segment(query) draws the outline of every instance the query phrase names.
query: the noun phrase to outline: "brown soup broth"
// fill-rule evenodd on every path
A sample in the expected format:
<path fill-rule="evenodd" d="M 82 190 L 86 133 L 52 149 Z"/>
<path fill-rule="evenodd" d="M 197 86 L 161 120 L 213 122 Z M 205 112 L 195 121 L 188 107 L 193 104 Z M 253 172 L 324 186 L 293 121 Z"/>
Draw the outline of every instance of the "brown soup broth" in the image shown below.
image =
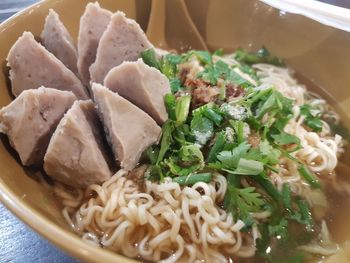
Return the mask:
<path fill-rule="evenodd" d="M 340 244 L 350 239 L 350 224 L 348 223 L 350 218 L 350 143 L 350 133 L 345 124 L 350 124 L 350 121 L 346 114 L 341 110 L 336 101 L 328 92 L 324 90 L 304 76 L 302 74 L 296 73 L 296 78 L 302 83 L 306 85 L 307 89 L 321 95 L 332 107 L 339 115 L 341 120 L 340 124 L 336 128 L 336 132 L 339 132 L 345 142 L 345 146 L 344 151 L 338 160 L 338 164 L 335 171 L 334 180 L 340 185 L 345 186 L 341 191 L 332 186 L 331 180 L 327 180 L 327 175 L 320 176 L 324 183 L 323 189 L 329 203 L 328 211 L 326 213 L 326 218 L 327 225 L 334 240 L 335 241 Z"/>

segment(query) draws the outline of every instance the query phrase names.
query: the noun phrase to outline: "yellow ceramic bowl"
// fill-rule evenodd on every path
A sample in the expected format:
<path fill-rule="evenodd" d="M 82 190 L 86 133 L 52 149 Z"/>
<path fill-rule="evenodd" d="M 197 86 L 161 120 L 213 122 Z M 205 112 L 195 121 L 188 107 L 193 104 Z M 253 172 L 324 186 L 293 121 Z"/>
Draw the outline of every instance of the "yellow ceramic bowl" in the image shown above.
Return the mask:
<path fill-rule="evenodd" d="M 87 262 L 134 262 L 134 261 L 102 249 L 93 247 L 81 241 L 70 229 L 64 220 L 61 214 L 61 207 L 49 189 L 45 189 L 41 184 L 30 176 L 29 172 L 24 170 L 14 155 L 9 153 L 9 147 L 3 139 L 4 143 L 0 143 L 0 198 L 1 202 L 23 221 L 40 234 L 73 256 Z M 45 18 L 50 8 L 55 9 L 59 14 L 65 24 L 73 36 L 77 36 L 80 16 L 83 14 L 85 6 L 89 1 L 85 0 L 79 0 L 75 1 L 67 0 L 50 0 L 43 1 L 30 7 L 11 18 L 0 25 L 0 60 L 2 64 L 2 74 L 0 74 L 0 107 L 7 105 L 12 99 L 9 92 L 8 71 L 6 67 L 6 59 L 9 49 L 20 35 L 25 31 L 31 31 L 36 36 L 40 35 L 43 28 Z M 106 0 L 99 2 L 102 6 L 114 11 L 118 9 L 124 10 L 127 15 L 136 19 L 135 5 L 135 1 L 124 1 Z"/>
<path fill-rule="evenodd" d="M 208 0 L 187 0 L 185 5 L 183 0 L 164 1 L 160 0 L 99 0 L 101 6 L 113 11 L 122 10 L 130 17 L 136 19 L 147 32 L 152 42 L 159 46 L 178 49 L 193 47 L 214 49 L 220 47 L 231 50 L 239 46 L 254 49 L 264 44 L 275 54 L 286 59 L 287 63 L 308 79 L 323 88 L 322 92 L 342 113 L 345 121 L 350 114 L 350 34 L 336 29 L 325 26 L 306 18 L 296 15 L 281 15 L 279 11 L 257 1 L 235 0 L 222 1 Z M 0 145 L 0 200 L 14 213 L 37 232 L 73 256 L 87 262 L 133 262 L 133 260 L 84 243 L 71 231 L 61 215 L 61 206 L 50 191 L 33 178 L 20 164 L 3 137 Z M 47 0 L 32 6 L 0 25 L 0 60 L 2 64 L 2 74 L 0 74 L 0 107 L 8 104 L 12 99 L 9 91 L 8 70 L 6 66 L 6 57 L 10 48 L 23 31 L 32 31 L 37 37 L 43 28 L 44 20 L 50 8 L 55 9 L 73 36 L 77 36 L 80 17 L 88 0 Z M 344 124 L 350 124 L 347 120 Z"/>

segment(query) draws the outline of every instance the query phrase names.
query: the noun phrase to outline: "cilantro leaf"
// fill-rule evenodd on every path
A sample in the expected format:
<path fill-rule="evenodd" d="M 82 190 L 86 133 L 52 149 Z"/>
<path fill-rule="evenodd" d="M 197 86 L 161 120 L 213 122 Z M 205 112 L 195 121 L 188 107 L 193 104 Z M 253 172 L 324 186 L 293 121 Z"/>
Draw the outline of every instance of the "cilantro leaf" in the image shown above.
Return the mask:
<path fill-rule="evenodd" d="M 157 165 L 150 165 L 146 171 L 144 177 L 149 180 L 154 181 L 163 181 L 164 177 L 164 175 L 161 168 Z"/>
<path fill-rule="evenodd" d="M 285 218 L 281 219 L 279 223 L 274 225 L 270 225 L 268 226 L 269 234 L 272 236 L 279 236 L 284 239 L 286 239 L 288 235 L 288 222 Z"/>
<path fill-rule="evenodd" d="M 152 48 L 141 52 L 141 56 L 144 62 L 145 63 L 150 66 L 153 67 L 157 68 L 159 70 L 166 76 L 170 79 L 174 79 L 176 76 L 178 69 L 177 70 L 177 65 L 182 62 L 183 59 L 181 55 L 173 54 L 171 53 L 166 55 L 159 59 L 158 60 L 154 49 Z"/>
<path fill-rule="evenodd" d="M 305 121 L 304 121 L 307 126 L 313 130 L 313 131 L 318 132 L 322 131 L 323 126 L 323 122 L 321 121 L 320 116 L 321 113 L 317 110 L 312 109 L 311 105 L 307 104 L 303 104 L 305 105 L 300 106 L 300 114 L 303 116 L 305 116 Z"/>
<path fill-rule="evenodd" d="M 301 199 L 302 198 L 297 198 L 297 200 L 295 202 L 298 208 L 298 210 L 294 210 L 289 213 L 288 218 L 294 220 L 299 223 L 307 226 L 307 230 L 311 231 L 314 223 L 311 212 L 306 201 Z"/>
<path fill-rule="evenodd" d="M 235 57 L 238 61 L 251 65 L 251 64 L 262 63 L 266 63 L 275 65 L 279 66 L 283 66 L 284 65 L 283 61 L 279 58 L 271 55 L 269 51 L 264 47 L 263 47 L 255 53 L 250 53 L 242 49 L 237 49 L 235 53 Z"/>
<path fill-rule="evenodd" d="M 170 83 L 171 93 L 174 94 L 184 89 L 184 87 L 182 87 L 180 79 L 176 78 L 170 78 L 169 81 Z"/>
<path fill-rule="evenodd" d="M 171 60 L 170 59 L 174 57 L 172 56 L 178 56 L 174 54 L 169 54 L 167 55 L 162 57 L 159 63 L 160 65 L 160 70 L 164 75 L 170 79 L 173 78 L 175 78 L 178 70 L 177 69 L 177 63 L 175 63 Z"/>
<path fill-rule="evenodd" d="M 220 60 L 215 63 L 209 63 L 204 69 L 204 71 L 200 72 L 197 77 L 202 78 L 208 81 L 213 85 L 216 85 L 218 79 L 227 80 L 225 81 L 231 82 L 236 85 L 244 87 L 251 86 L 252 84 L 248 81 L 240 76 L 234 69 L 230 68 L 228 64 L 227 64 L 221 60 Z"/>
<path fill-rule="evenodd" d="M 282 132 L 279 134 L 274 134 L 270 136 L 275 140 L 275 143 L 279 145 L 284 145 L 295 144 L 298 146 L 300 146 L 300 139 L 296 136 L 288 133 Z"/>
<path fill-rule="evenodd" d="M 194 50 L 195 51 L 190 51 L 188 55 L 190 58 L 193 55 L 197 57 L 199 61 L 206 65 L 208 64 L 212 64 L 212 56 L 208 51 Z"/>
<path fill-rule="evenodd" d="M 169 53 L 165 55 L 165 58 L 169 64 L 171 64 L 175 69 L 178 64 L 182 63 L 183 59 L 184 58 L 180 55 L 172 53 Z"/>
<path fill-rule="evenodd" d="M 229 184 L 228 183 L 227 189 L 224 200 L 224 208 L 232 213 L 235 219 L 240 219 L 245 222 L 246 226 L 250 226 L 253 222 L 250 213 L 259 211 L 265 202 L 262 198 L 260 194 L 256 192 L 254 187 L 249 187 L 240 189 L 231 181 L 233 180 L 228 180 Z M 234 177 L 232 174 L 228 176 Z M 232 181 L 236 181 L 235 179 Z"/>
<path fill-rule="evenodd" d="M 175 156 L 174 155 L 169 158 L 164 160 L 163 162 L 163 166 L 165 166 L 169 171 L 168 176 L 169 176 L 173 177 L 174 175 L 181 176 L 187 176 L 192 173 L 193 173 L 202 168 L 202 164 L 198 163 L 196 164 L 192 164 L 188 166 L 186 166 L 182 165 L 181 160 Z"/>
<path fill-rule="evenodd" d="M 283 186 L 282 191 L 282 197 L 283 203 L 285 207 L 287 210 L 287 218 L 295 221 L 301 224 L 307 225 L 309 229 L 310 230 L 313 225 L 313 221 L 312 216 L 307 203 L 299 197 L 297 197 L 295 202 L 293 202 L 291 194 L 291 190 L 289 185 L 285 183 Z M 293 207 L 292 203 L 297 204 Z"/>
<path fill-rule="evenodd" d="M 283 218 L 275 224 L 271 225 L 262 223 L 258 225 L 261 235 L 261 237 L 257 239 L 256 244 L 257 250 L 257 254 L 271 263 L 299 263 L 303 262 L 304 254 L 297 248 L 300 243 L 305 243 L 300 241 L 300 235 L 296 235 L 295 233 L 289 231 L 288 226 Z M 275 239 L 277 238 L 271 239 L 271 236 L 279 236 L 282 238 Z M 271 247 L 271 241 L 273 241 L 273 247 Z"/>
<path fill-rule="evenodd" d="M 219 49 L 218 49 L 213 52 L 213 57 L 214 55 L 217 56 L 223 56 L 224 52 L 225 51 L 221 48 Z"/>
<path fill-rule="evenodd" d="M 248 87 L 253 85 L 249 82 L 249 81 L 242 77 L 234 70 L 234 69 L 230 71 L 228 77 L 227 75 L 227 79 L 230 83 L 231 82 L 236 85 L 243 87 Z"/>
<path fill-rule="evenodd" d="M 282 110 L 283 106 L 282 102 L 279 99 L 278 93 L 277 93 L 273 90 L 271 93 L 259 109 L 258 108 L 257 114 L 257 118 L 259 119 L 263 117 L 266 113 L 271 112 L 277 110 Z"/>
<path fill-rule="evenodd" d="M 180 158 L 182 162 L 186 162 L 188 166 L 189 163 L 199 163 L 203 169 L 204 165 L 204 158 L 202 153 L 198 145 L 191 144 L 193 145 L 190 145 L 182 146 L 179 151 L 179 158 Z"/>
<path fill-rule="evenodd" d="M 187 176 L 192 173 L 196 171 L 200 170 L 204 168 L 204 158 L 202 153 L 198 145 L 191 144 L 189 145 L 185 145 L 181 147 L 178 151 L 173 151 L 173 155 L 163 161 L 161 165 L 165 166 L 169 171 L 168 176 L 172 176 L 176 175 L 181 176 Z"/>
<path fill-rule="evenodd" d="M 159 153 L 159 148 L 155 146 L 151 146 L 145 150 L 143 154 L 143 157 L 147 158 L 147 159 L 150 163 L 150 164 L 154 165 L 156 164 Z"/>
<path fill-rule="evenodd" d="M 252 67 L 248 65 L 241 65 L 239 68 L 242 72 L 247 74 L 254 80 L 258 83 L 259 83 L 259 78 L 258 78 L 256 70 Z"/>
<path fill-rule="evenodd" d="M 261 198 L 262 198 L 260 193 L 255 192 L 256 188 L 254 187 L 245 187 L 247 188 L 238 189 L 239 195 L 240 197 L 244 202 L 248 210 L 249 209 L 251 211 L 255 211 L 259 210 L 261 206 L 265 203 Z"/>
<path fill-rule="evenodd" d="M 191 132 L 195 138 L 196 142 L 202 145 L 206 144 L 211 138 L 213 136 L 214 130 L 214 126 L 212 121 L 206 117 L 204 117 L 201 115 L 195 115 L 192 120 L 190 125 L 191 129 Z"/>
<path fill-rule="evenodd" d="M 162 136 L 160 146 L 159 154 L 157 160 L 157 164 L 161 161 L 162 161 L 165 155 L 170 148 L 171 144 L 173 141 L 172 132 L 173 132 L 175 128 L 174 123 L 170 120 L 168 120 L 162 127 Z"/>
<path fill-rule="evenodd" d="M 217 83 L 217 76 L 215 74 L 213 64 L 212 66 L 211 64 L 206 67 L 205 68 L 202 72 L 198 73 L 197 77 L 200 78 L 201 78 L 209 82 L 210 82 L 211 85 L 216 85 Z"/>
<path fill-rule="evenodd" d="M 264 140 L 260 142 L 259 146 L 259 150 L 261 154 L 265 157 L 268 164 L 272 165 L 277 164 L 279 163 L 279 159 L 281 155 L 281 151 L 271 146 L 267 140 Z"/>
<path fill-rule="evenodd" d="M 288 117 L 292 114 L 292 110 L 293 102 L 291 99 L 287 98 L 284 96 L 278 91 L 274 89 L 270 89 L 270 92 L 265 95 L 263 93 L 263 97 L 259 98 L 261 102 L 260 106 L 257 110 L 257 118 L 261 118 L 267 113 L 271 114 L 271 112 L 274 114 L 283 114 L 283 117 Z"/>
<path fill-rule="evenodd" d="M 251 147 L 247 142 L 243 142 L 240 144 L 231 151 L 224 151 L 220 152 L 217 156 L 217 158 L 221 163 L 223 167 L 224 168 L 232 170 L 236 168 L 241 157 L 245 155 Z"/>

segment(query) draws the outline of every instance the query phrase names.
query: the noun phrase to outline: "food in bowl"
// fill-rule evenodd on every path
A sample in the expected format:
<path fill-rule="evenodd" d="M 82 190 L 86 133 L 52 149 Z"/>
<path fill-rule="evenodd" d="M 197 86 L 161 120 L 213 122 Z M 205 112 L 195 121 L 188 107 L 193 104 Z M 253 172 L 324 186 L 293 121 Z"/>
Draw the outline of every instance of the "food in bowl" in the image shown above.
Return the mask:
<path fill-rule="evenodd" d="M 25 32 L 12 47 L 8 59 L 14 101 L 0 111 L 0 127 L 20 156 L 23 165 L 42 166 L 48 177 L 44 176 L 63 205 L 62 213 L 73 230 L 85 241 L 95 246 L 100 246 L 132 258 L 157 262 L 228 262 L 232 259 L 241 262 L 280 262 L 284 257 L 293 263 L 314 260 L 337 253 L 339 246 L 329 230 L 331 208 L 335 204 L 334 197 L 348 198 L 349 180 L 335 171 L 347 142 L 331 128 L 340 123 L 337 113 L 318 95 L 309 91 L 295 79 L 291 70 L 264 48 L 253 54 L 240 49 L 231 54 L 224 54 L 222 50 L 212 52 L 191 50 L 181 54 L 162 52 L 151 44 L 135 21 L 128 19 L 121 11 L 113 14 L 96 4 L 88 4 L 81 20 L 77 52 L 72 51 L 71 39 L 55 11 L 50 11 L 42 36 L 42 47 L 30 32 Z M 74 63 L 61 53 L 66 48 L 77 57 L 71 56 Z M 60 48 L 52 45 L 51 38 L 57 39 Z"/>

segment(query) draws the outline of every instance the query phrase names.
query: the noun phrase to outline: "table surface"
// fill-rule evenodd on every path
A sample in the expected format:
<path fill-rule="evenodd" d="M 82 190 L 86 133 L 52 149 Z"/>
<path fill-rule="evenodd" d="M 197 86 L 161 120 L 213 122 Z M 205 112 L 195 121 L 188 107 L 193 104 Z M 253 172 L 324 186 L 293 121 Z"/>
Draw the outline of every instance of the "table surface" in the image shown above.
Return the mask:
<path fill-rule="evenodd" d="M 14 216 L 0 203 L 0 262 L 22 263 L 23 262 L 29 263 L 33 262 L 44 263 L 54 262 L 67 263 L 74 263 L 78 261 L 70 257 L 33 231 Z M 0 0 L 0 22 L 4 20 L 25 7 L 38 1 L 36 0 Z M 334 4 L 345 7 L 350 7 L 350 0 L 323 0 L 323 2 L 333 3 Z"/>

